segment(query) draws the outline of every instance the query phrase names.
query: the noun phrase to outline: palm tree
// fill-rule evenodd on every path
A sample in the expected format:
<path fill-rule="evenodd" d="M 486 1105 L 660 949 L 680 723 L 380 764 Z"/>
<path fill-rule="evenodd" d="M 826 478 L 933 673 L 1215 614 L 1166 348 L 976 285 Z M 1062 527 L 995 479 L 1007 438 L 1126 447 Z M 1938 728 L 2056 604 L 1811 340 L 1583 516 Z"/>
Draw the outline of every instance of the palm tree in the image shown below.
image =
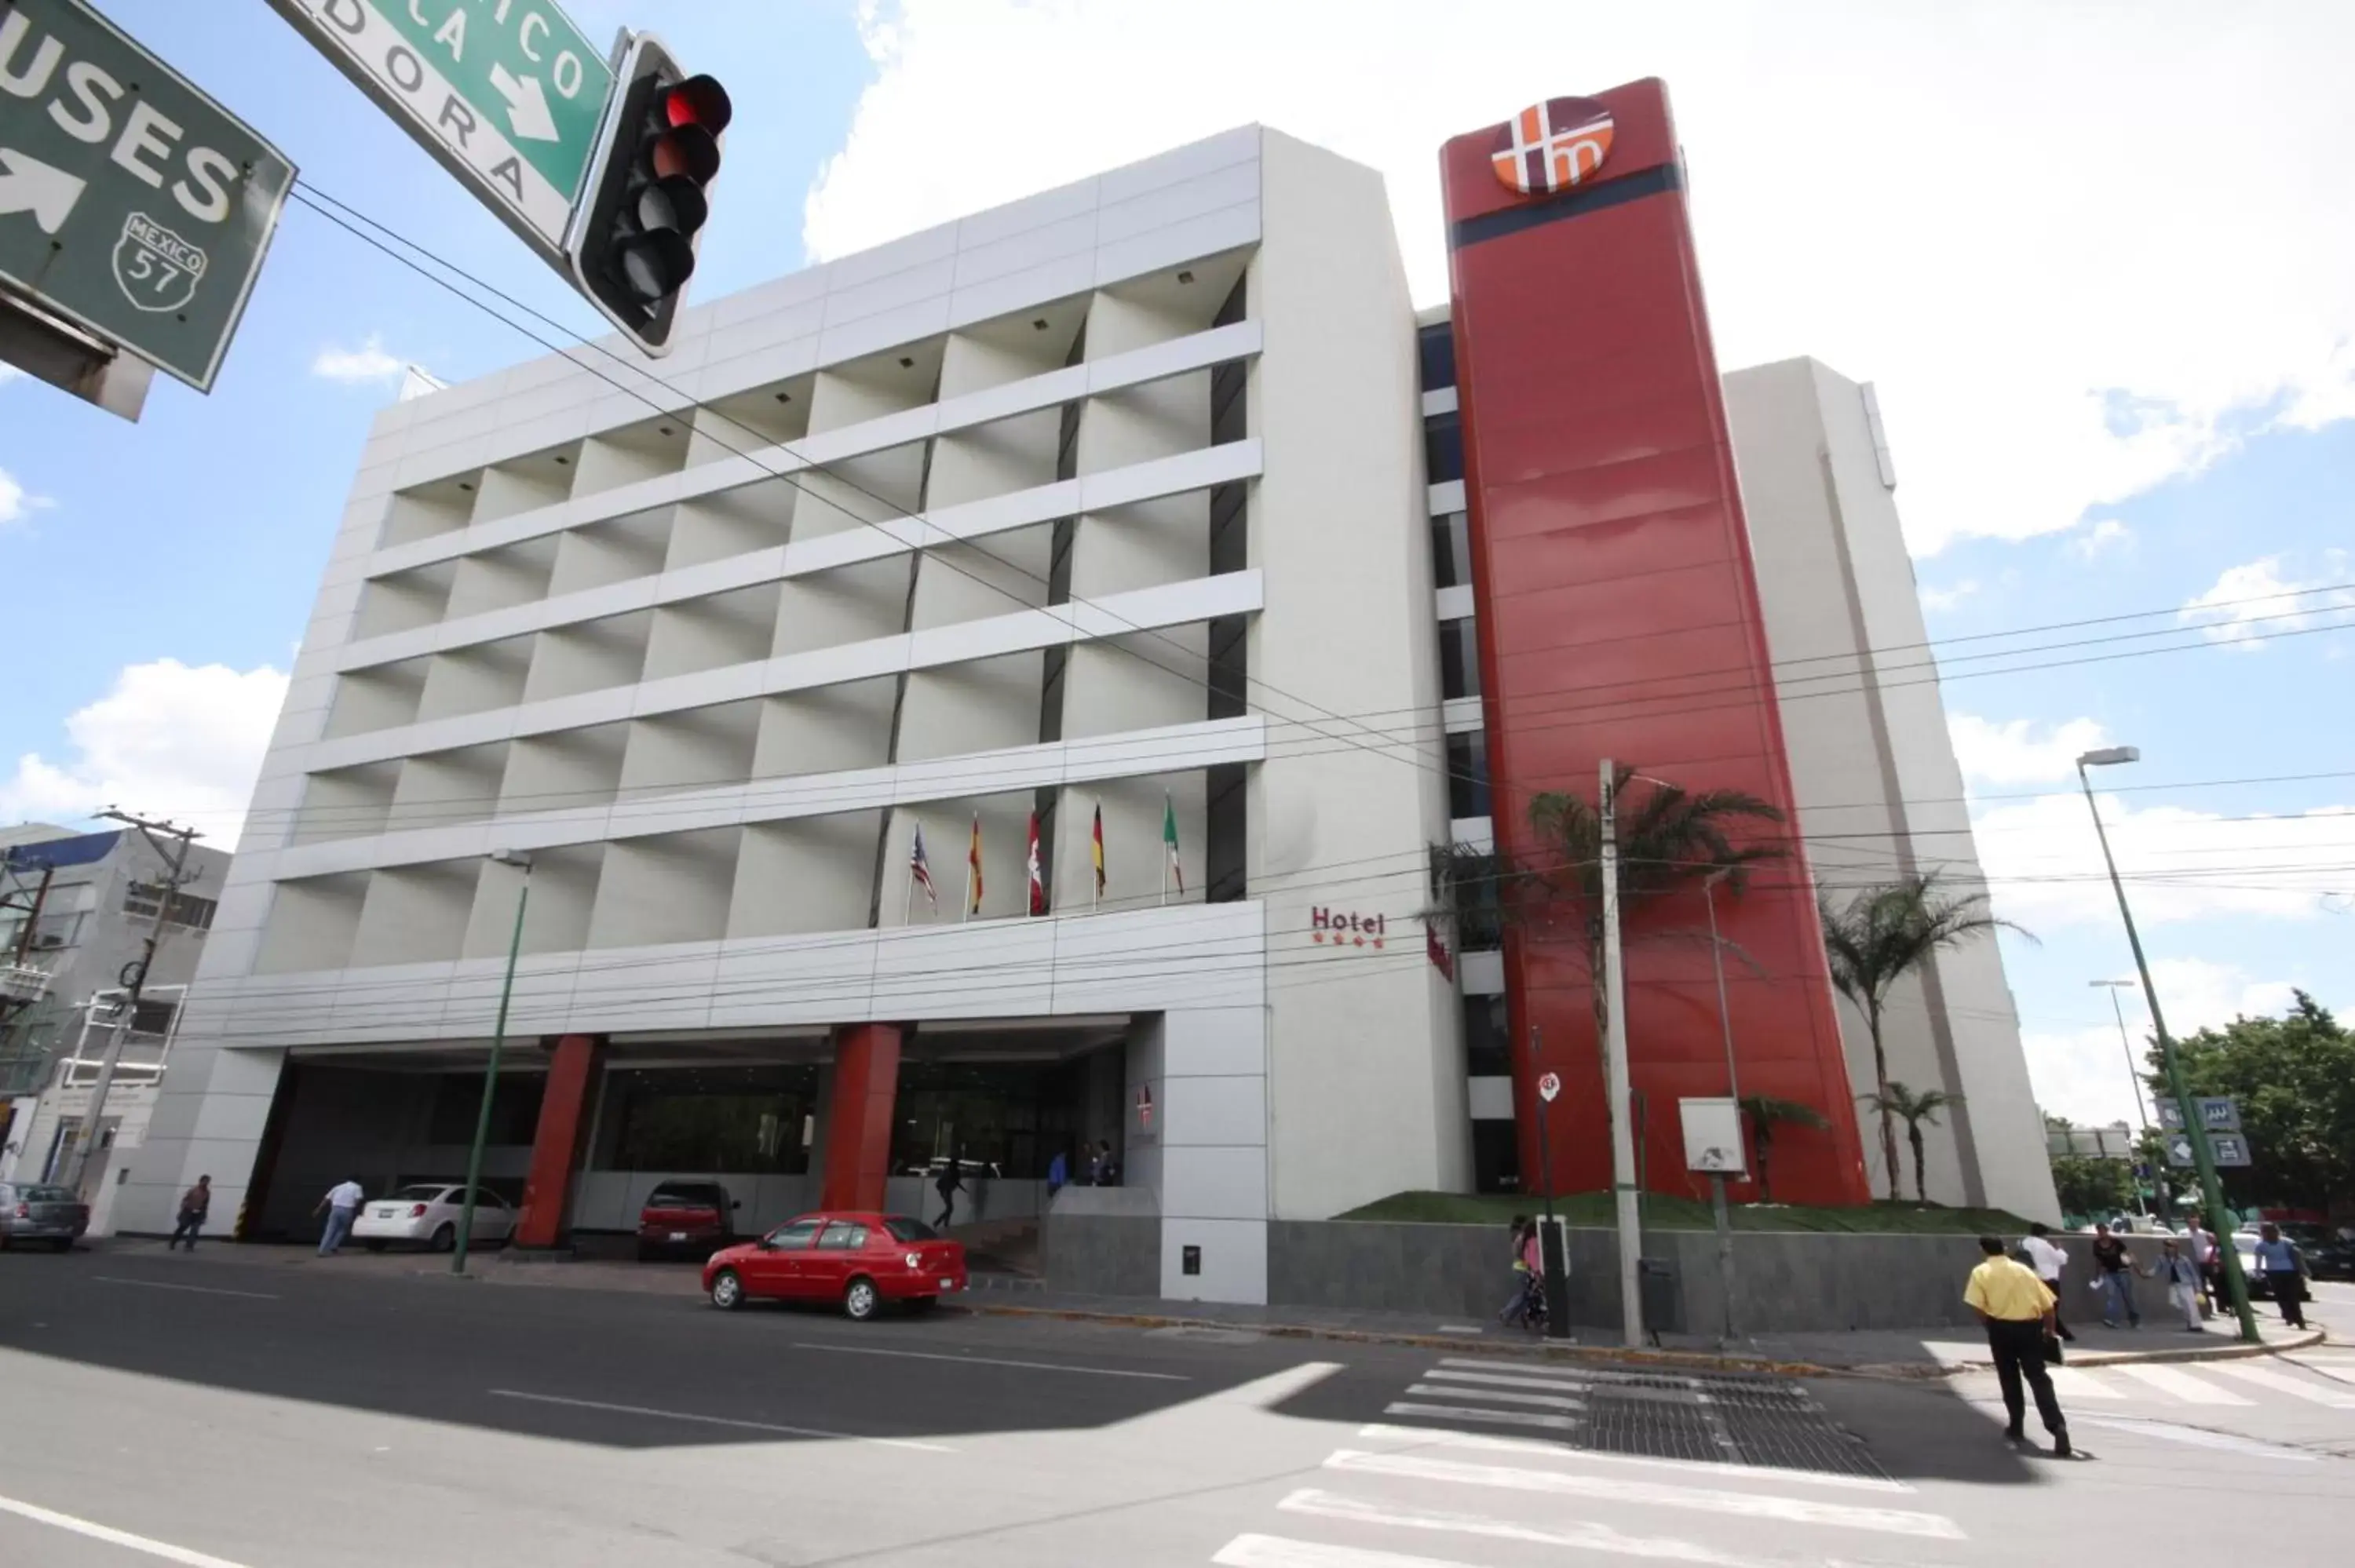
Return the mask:
<path fill-rule="evenodd" d="M 1789 1125 L 1821 1129 L 1829 1127 L 1828 1118 L 1805 1103 L 1756 1095 L 1745 1095 L 1739 1099 L 1740 1108 L 1750 1119 L 1756 1152 L 1758 1186 L 1762 1202 L 1772 1202 L 1770 1164 L 1774 1132 L 1776 1125 Z"/>
<path fill-rule="evenodd" d="M 1917 1201 L 1926 1202 L 1925 1147 L 1921 1125 L 1925 1122 L 1935 1126 L 1938 1110 L 1961 1101 L 1962 1095 L 1934 1088 L 1914 1093 L 1902 1081 L 1891 1080 L 1883 1092 L 1858 1097 L 1887 1118 L 1901 1118 L 1906 1125 L 1916 1183 Z M 1891 1197 L 1897 1196 L 1892 1174 Z"/>
<path fill-rule="evenodd" d="M 1736 844 L 1728 837 L 1727 825 L 1739 821 L 1781 821 L 1782 812 L 1764 800 L 1733 789 L 1690 791 L 1674 784 L 1640 776 L 1633 767 L 1619 767 L 1613 790 L 1619 865 L 1619 899 L 1624 920 L 1642 904 L 1725 871 L 1729 888 L 1739 895 L 1750 866 L 1785 854 L 1779 844 Z M 1608 1036 L 1610 1002 L 1604 984 L 1604 906 L 1601 860 L 1604 824 L 1597 806 L 1576 794 L 1554 791 L 1539 794 L 1529 807 L 1531 824 L 1549 842 L 1551 864 L 1529 876 L 1540 896 L 1572 907 L 1586 950 L 1598 1049 Z M 1640 796 L 1629 787 L 1640 778 L 1649 789 Z M 1625 1107 L 1612 1107 L 1613 1117 L 1625 1114 Z"/>
<path fill-rule="evenodd" d="M 1842 908 L 1820 898 L 1820 916 L 1833 983 L 1864 1014 L 1873 1054 L 1876 1094 L 1862 1097 L 1878 1110 L 1882 1156 L 1892 1198 L 1898 1195 L 1896 1108 L 1891 1099 L 1883 1030 L 1887 1001 L 1897 985 L 1937 952 L 2000 928 L 2009 928 L 2034 941 L 2033 935 L 1990 913 L 1985 893 L 1952 896 L 1942 891 L 1935 873 L 1908 874 L 1893 883 L 1859 889 Z"/>

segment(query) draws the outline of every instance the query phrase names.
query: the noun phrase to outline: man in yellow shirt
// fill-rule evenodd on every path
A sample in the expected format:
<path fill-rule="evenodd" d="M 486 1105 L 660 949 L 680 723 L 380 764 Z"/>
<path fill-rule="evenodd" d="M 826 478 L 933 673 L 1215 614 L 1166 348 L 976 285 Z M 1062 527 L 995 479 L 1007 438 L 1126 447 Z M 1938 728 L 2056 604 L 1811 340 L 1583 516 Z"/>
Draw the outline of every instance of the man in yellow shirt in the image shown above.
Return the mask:
<path fill-rule="evenodd" d="M 1987 1235 L 1978 1244 L 1986 1257 L 1971 1273 L 1963 1298 L 1985 1326 L 2009 1419 L 2004 1436 L 2016 1443 L 2025 1441 L 2022 1376 L 2033 1393 L 2041 1421 L 2053 1440 L 2055 1457 L 2073 1457 L 2064 1420 L 2043 1359 L 2045 1339 L 2055 1330 L 2056 1298 L 2033 1271 L 2007 1256 L 2001 1240 Z"/>

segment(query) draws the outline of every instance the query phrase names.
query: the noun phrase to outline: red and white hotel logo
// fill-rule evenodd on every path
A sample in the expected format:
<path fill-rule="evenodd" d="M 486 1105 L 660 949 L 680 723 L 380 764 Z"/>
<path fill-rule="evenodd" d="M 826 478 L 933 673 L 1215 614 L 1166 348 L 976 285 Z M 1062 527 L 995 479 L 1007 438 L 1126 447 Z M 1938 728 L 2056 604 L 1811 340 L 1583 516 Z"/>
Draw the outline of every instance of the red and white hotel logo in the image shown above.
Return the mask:
<path fill-rule="evenodd" d="M 1386 917 L 1379 915 L 1369 916 L 1317 906 L 1311 909 L 1312 941 L 1320 944 L 1329 942 L 1334 948 L 1383 948 L 1387 938 Z"/>
<path fill-rule="evenodd" d="M 1570 188 L 1593 176 L 1607 158 L 1613 143 L 1614 121 L 1610 111 L 1596 100 L 1560 97 L 1526 109 L 1497 132 L 1491 164 L 1500 183 L 1521 196 L 1551 195 Z"/>

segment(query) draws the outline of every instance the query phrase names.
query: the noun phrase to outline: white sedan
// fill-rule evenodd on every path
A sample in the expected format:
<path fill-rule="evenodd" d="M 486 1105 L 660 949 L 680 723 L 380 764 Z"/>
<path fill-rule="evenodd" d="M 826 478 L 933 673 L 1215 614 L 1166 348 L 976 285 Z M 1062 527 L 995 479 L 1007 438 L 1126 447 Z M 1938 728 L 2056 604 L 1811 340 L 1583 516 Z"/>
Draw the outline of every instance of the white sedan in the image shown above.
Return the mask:
<path fill-rule="evenodd" d="M 385 1198 L 364 1201 L 350 1234 L 371 1251 L 381 1251 L 389 1244 L 421 1245 L 438 1252 L 453 1250 L 464 1216 L 464 1187 L 461 1184 L 428 1183 L 405 1187 Z M 496 1193 L 478 1188 L 470 1245 L 509 1240 L 517 1221 L 516 1211 Z"/>

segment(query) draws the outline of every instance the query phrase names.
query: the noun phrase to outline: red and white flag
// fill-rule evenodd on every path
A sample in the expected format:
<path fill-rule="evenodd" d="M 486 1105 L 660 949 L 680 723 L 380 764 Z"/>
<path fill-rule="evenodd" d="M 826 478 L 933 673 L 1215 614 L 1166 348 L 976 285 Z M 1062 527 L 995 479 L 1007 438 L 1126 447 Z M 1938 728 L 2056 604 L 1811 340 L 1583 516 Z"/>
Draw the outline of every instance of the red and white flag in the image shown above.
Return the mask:
<path fill-rule="evenodd" d="M 1040 854 L 1039 817 L 1035 810 L 1029 815 L 1027 863 L 1028 885 L 1028 913 L 1033 916 L 1044 915 L 1049 910 Z"/>

